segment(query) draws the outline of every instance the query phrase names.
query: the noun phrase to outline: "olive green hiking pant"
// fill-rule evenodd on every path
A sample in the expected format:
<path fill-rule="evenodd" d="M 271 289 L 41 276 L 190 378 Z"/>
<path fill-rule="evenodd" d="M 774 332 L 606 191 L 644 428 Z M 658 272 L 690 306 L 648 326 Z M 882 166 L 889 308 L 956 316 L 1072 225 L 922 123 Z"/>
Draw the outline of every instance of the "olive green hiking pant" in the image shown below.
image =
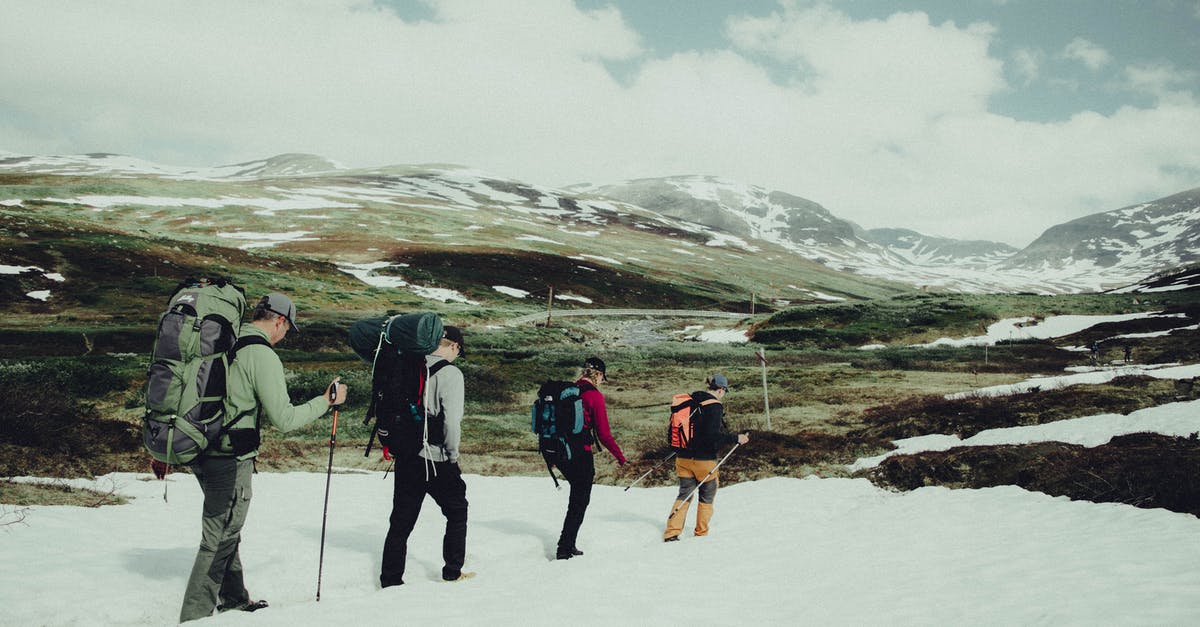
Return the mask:
<path fill-rule="evenodd" d="M 225 608 L 243 607 L 250 599 L 245 587 L 239 554 L 240 532 L 245 521 L 252 494 L 251 481 L 254 460 L 239 461 L 233 458 L 205 458 L 192 464 L 191 469 L 199 482 L 204 494 L 202 522 L 202 538 L 186 588 L 180 616 L 182 622 L 210 616 L 219 603 Z"/>

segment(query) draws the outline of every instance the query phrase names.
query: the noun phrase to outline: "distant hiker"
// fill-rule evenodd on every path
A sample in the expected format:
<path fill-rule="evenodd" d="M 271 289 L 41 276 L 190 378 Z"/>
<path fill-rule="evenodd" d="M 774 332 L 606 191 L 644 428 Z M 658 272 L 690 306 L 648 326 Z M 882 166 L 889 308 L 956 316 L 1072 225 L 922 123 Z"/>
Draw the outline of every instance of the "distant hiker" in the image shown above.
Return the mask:
<path fill-rule="evenodd" d="M 1129 364 L 1132 360 L 1132 348 L 1130 344 L 1124 344 L 1124 362 Z"/>
<path fill-rule="evenodd" d="M 581 374 L 575 383 L 579 387 L 584 416 L 581 445 L 572 449 L 570 458 L 545 456 L 546 463 L 558 468 L 570 486 L 568 505 L 556 550 L 556 559 L 564 560 L 584 554 L 575 544 L 589 504 L 595 473 L 593 449 L 593 438 L 612 454 L 621 466 L 626 463 L 626 459 L 611 432 L 604 396 L 597 388 L 606 381 L 606 364 L 599 357 L 590 357 L 585 360 Z"/>
<path fill-rule="evenodd" d="M 182 622 L 211 616 L 213 609 L 253 611 L 267 607 L 267 601 L 252 600 L 245 587 L 239 553 L 240 533 L 246 518 L 252 494 L 251 479 L 260 442 L 261 416 L 283 431 L 290 431 L 304 426 L 323 415 L 332 406 L 344 403 L 348 387 L 335 379 L 324 393 L 301 405 L 292 406 L 287 389 L 283 365 L 272 348 L 295 326 L 296 310 L 290 298 L 280 293 L 270 293 L 259 301 L 253 310 L 251 325 L 243 325 L 235 348 L 237 356 L 229 365 L 223 424 L 234 424 L 213 448 L 207 450 L 189 465 L 203 491 L 202 539 L 187 585 L 180 616 Z"/>
<path fill-rule="evenodd" d="M 462 371 L 451 363 L 466 355 L 463 333 L 455 326 L 445 326 L 437 348 L 424 358 L 425 384 L 421 394 L 423 433 L 413 435 L 419 442 L 400 442 L 380 432 L 381 442 L 386 442 L 395 458 L 393 505 L 383 550 L 380 584 L 384 588 L 403 584 L 407 552 L 407 541 L 416 523 L 424 499 L 427 494 L 437 503 L 446 519 L 443 541 L 443 581 L 455 581 L 472 577 L 474 573 L 461 571 L 465 561 L 468 506 L 459 461 L 465 389 Z M 388 362 L 399 367 L 401 361 Z M 390 405 L 384 397 L 379 402 Z"/>
<path fill-rule="evenodd" d="M 1091 345 L 1090 349 L 1091 351 L 1091 357 L 1093 361 L 1098 362 L 1100 359 L 1101 354 L 1101 350 L 1099 341 L 1094 341 Z"/>
<path fill-rule="evenodd" d="M 730 434 L 724 419 L 724 408 L 720 402 L 729 390 L 728 379 L 722 374 L 713 374 L 706 379 L 706 390 L 694 392 L 691 396 L 699 407 L 694 416 L 693 434 L 686 447 L 678 450 L 676 457 L 676 471 L 679 481 L 679 491 L 663 536 L 664 542 L 678 541 L 682 533 L 693 491 L 699 493 L 699 501 L 694 532 L 695 536 L 704 536 L 708 534 L 710 520 L 713 514 L 713 505 L 719 482 L 717 469 L 718 449 L 731 444 L 745 444 L 749 439 L 747 434 Z"/>

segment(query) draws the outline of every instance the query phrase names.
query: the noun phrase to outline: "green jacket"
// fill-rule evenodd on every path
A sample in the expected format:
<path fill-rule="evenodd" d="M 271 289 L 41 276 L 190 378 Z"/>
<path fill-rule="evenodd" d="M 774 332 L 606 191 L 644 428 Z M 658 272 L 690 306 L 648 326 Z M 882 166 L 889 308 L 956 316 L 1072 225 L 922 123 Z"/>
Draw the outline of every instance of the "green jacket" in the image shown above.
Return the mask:
<path fill-rule="evenodd" d="M 227 379 L 227 392 L 224 404 L 225 414 L 224 425 L 233 424 L 234 429 L 261 428 L 260 416 L 264 416 L 274 426 L 284 432 L 300 428 L 322 416 L 329 408 L 328 399 L 322 394 L 301 405 L 292 406 L 288 394 L 282 362 L 270 346 L 250 345 L 241 349 L 231 363 Z M 258 335 L 267 340 L 267 334 L 252 324 L 244 324 L 240 335 Z M 230 455 L 233 449 L 226 434 L 213 455 Z M 242 455 L 238 459 L 249 459 L 258 456 L 256 450 Z"/>

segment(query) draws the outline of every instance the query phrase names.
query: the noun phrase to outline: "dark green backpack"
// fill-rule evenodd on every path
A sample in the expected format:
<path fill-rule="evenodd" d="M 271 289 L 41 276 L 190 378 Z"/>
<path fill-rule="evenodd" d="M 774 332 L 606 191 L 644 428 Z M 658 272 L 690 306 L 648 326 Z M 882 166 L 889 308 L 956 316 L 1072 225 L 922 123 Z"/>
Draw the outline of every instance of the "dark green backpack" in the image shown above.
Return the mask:
<path fill-rule="evenodd" d="M 228 366 L 232 358 L 246 304 L 243 290 L 226 279 L 188 279 L 179 285 L 169 301 L 168 309 L 160 316 L 145 388 L 145 411 L 143 419 L 143 445 L 154 459 L 169 464 L 185 464 L 191 462 L 221 437 Z"/>

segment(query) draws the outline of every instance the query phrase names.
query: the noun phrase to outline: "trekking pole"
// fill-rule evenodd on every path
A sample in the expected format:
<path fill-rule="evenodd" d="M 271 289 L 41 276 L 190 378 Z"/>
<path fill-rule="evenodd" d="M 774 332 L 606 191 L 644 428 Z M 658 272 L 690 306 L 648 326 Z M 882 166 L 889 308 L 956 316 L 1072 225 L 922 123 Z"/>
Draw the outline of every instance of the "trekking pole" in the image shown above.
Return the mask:
<path fill-rule="evenodd" d="M 669 456 L 659 461 L 649 470 L 634 481 L 623 490 L 627 491 L 658 468 L 665 462 L 675 457 L 677 453 L 673 451 Z"/>
<path fill-rule="evenodd" d="M 338 408 L 335 404 L 332 422 L 330 442 L 329 460 L 327 472 L 327 481 L 325 491 L 320 542 L 319 562 L 316 601 L 320 602 L 321 578 L 323 567 L 323 559 L 326 530 L 327 515 L 333 459 L 336 440 L 336 434 L 338 419 Z M 336 399 L 339 378 L 335 378 L 330 388 L 329 399 L 332 404 Z"/>
<path fill-rule="evenodd" d="M 741 444 L 740 442 L 731 449 L 697 485 L 685 498 L 680 500 L 680 505 L 674 508 L 669 515 L 668 518 L 672 517 L 680 509 L 690 502 L 691 497 L 699 490 L 700 486 L 704 484 Z"/>

